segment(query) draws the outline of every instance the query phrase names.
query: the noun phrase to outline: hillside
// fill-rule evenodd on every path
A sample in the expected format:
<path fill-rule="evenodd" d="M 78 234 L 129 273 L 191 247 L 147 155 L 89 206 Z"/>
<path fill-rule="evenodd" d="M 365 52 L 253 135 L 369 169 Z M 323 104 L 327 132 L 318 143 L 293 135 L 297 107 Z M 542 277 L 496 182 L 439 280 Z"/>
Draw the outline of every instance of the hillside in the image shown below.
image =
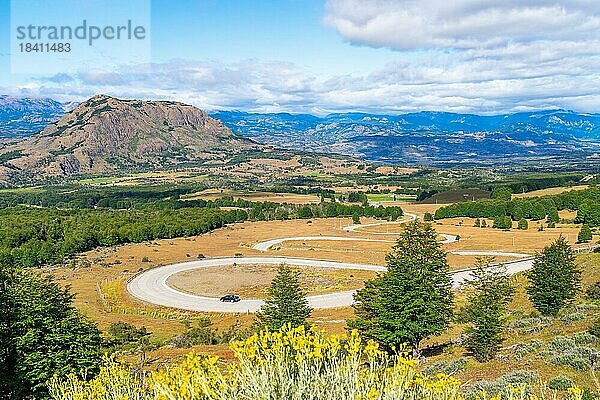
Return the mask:
<path fill-rule="evenodd" d="M 121 100 L 105 96 L 96 96 L 79 105 L 72 111 L 64 115 L 59 121 L 48 126 L 40 133 L 14 144 L 5 146 L 0 152 L 3 176 L 24 174 L 53 177 L 64 177 L 86 174 L 102 174 L 114 172 L 173 169 L 179 166 L 196 166 L 208 163 L 219 163 L 235 155 L 250 151 L 264 150 L 267 146 L 261 145 L 233 133 L 219 121 L 210 117 L 203 111 L 191 106 L 178 103 L 128 100 Z"/>
<path fill-rule="evenodd" d="M 359 113 L 332 114 L 322 117 L 304 114 L 254 114 L 235 111 L 221 111 L 212 114 L 237 133 L 257 140 L 291 148 L 313 149 L 356 156 L 372 161 L 392 163 L 430 164 L 439 166 L 528 164 L 565 165 L 572 167 L 579 165 L 589 165 L 597 162 L 600 149 L 600 114 L 583 114 L 561 110 L 544 111 L 488 116 L 439 112 L 422 112 L 399 115 L 379 115 Z"/>

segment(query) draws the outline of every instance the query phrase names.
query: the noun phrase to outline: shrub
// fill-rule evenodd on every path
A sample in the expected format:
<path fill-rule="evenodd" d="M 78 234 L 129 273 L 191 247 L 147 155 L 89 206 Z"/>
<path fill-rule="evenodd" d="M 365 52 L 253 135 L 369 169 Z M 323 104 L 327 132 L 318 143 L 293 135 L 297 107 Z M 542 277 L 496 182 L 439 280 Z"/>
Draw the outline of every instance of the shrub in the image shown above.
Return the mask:
<path fill-rule="evenodd" d="M 588 332 L 593 335 L 597 337 L 600 337 L 600 317 L 593 320 L 589 328 L 588 327 Z"/>
<path fill-rule="evenodd" d="M 106 367 L 107 371 L 116 370 L 116 377 L 106 374 L 88 383 L 73 376 L 63 383 L 54 380 L 50 385 L 54 399 L 97 398 L 121 398 L 131 393 L 130 399 L 148 399 L 163 398 L 168 399 L 247 400 L 291 398 L 287 394 L 294 394 L 294 398 L 310 400 L 325 399 L 442 399 L 457 399 L 460 382 L 448 376 L 440 375 L 434 378 L 424 375 L 417 370 L 417 362 L 402 355 L 392 356 L 379 350 L 377 345 L 371 341 L 363 345 L 356 330 L 349 336 L 344 335 L 327 337 L 316 331 L 306 331 L 303 326 L 293 329 L 288 326 L 277 332 L 264 331 L 245 340 L 233 343 L 231 347 L 237 360 L 235 367 L 229 369 L 223 368 L 217 357 L 199 357 L 191 353 L 181 364 L 150 374 L 148 386 L 132 383 L 131 372 L 113 364 Z M 98 397 L 106 388 L 115 393 L 114 397 Z M 116 386 L 121 384 L 126 390 Z"/>
<path fill-rule="evenodd" d="M 512 219 L 508 216 L 502 216 L 494 218 L 493 223 L 493 228 L 500 229 L 504 229 L 504 230 L 513 228 L 512 227 Z"/>
<path fill-rule="evenodd" d="M 436 375 L 440 373 L 447 375 L 453 375 L 463 371 L 467 368 L 468 360 L 465 358 L 461 358 L 463 357 L 449 360 L 443 360 L 436 363 L 424 369 L 423 372 L 429 375 Z"/>
<path fill-rule="evenodd" d="M 539 379 L 539 375 L 536 371 L 516 370 L 508 373 L 493 381 L 484 381 L 476 382 L 469 390 L 465 396 L 468 399 L 481 399 L 481 394 L 484 393 L 488 396 L 495 397 L 493 398 L 500 397 L 503 399 L 510 396 L 509 393 L 511 388 L 519 388 L 519 393 L 526 393 L 531 392 L 534 385 L 538 383 Z M 508 396 L 497 396 L 501 394 L 505 394 Z"/>
<path fill-rule="evenodd" d="M 575 342 L 578 345 L 583 345 L 595 343 L 597 342 L 598 338 L 597 336 L 585 331 L 581 331 L 583 332 L 578 332 L 572 335 L 571 337 Z"/>
<path fill-rule="evenodd" d="M 576 321 L 579 321 L 585 319 L 585 315 L 583 313 L 579 312 L 574 312 L 576 313 L 570 313 L 560 316 L 560 320 L 565 324 L 567 325 L 571 324 Z"/>
<path fill-rule="evenodd" d="M 174 337 L 171 341 L 171 345 L 178 348 L 185 348 L 197 345 L 213 345 L 219 343 L 219 338 L 215 330 L 212 325 L 212 321 L 206 317 L 201 317 L 185 332 Z"/>
<path fill-rule="evenodd" d="M 521 230 L 526 230 L 529 228 L 529 224 L 527 220 L 525 219 L 520 219 L 518 223 L 518 229 Z"/>
<path fill-rule="evenodd" d="M 147 387 L 139 375 L 134 373 L 128 365 L 117 362 L 113 359 L 106 359 L 105 364 L 101 367 L 98 375 L 93 379 L 89 381 L 80 379 L 74 374 L 69 375 L 65 381 L 61 381 L 56 376 L 50 380 L 48 384 L 51 398 L 58 400 L 94 399 L 101 400 L 118 399 L 141 400 L 150 400 Z"/>
<path fill-rule="evenodd" d="M 550 389 L 564 391 L 574 386 L 574 382 L 569 378 L 563 375 L 559 375 L 550 379 L 548 382 L 548 386 Z"/>
<path fill-rule="evenodd" d="M 306 331 L 303 326 L 293 329 L 288 326 L 277 332 L 262 331 L 245 340 L 232 343 L 231 348 L 237 361 L 228 368 L 224 368 L 218 357 L 203 357 L 191 354 L 179 364 L 148 374 L 146 378 L 129 367 L 109 360 L 96 378 L 86 381 L 72 374 L 63 382 L 55 378 L 49 383 L 51 395 L 54 400 L 96 399 L 100 400 L 115 399 L 145 400 L 158 399 L 185 400 L 195 399 L 216 400 L 301 399 L 306 400 L 360 399 L 369 400 L 459 400 L 463 398 L 460 388 L 461 382 L 444 374 L 433 377 L 418 371 L 418 362 L 402 353 L 394 356 L 381 351 L 373 340 L 363 343 L 356 330 L 349 335 L 326 337 L 316 330 Z M 494 381 L 485 395 L 478 388 L 486 388 L 484 384 L 475 385 L 471 393 L 484 400 L 502 391 L 502 399 L 515 400 L 524 398 L 523 393 L 530 392 L 539 379 L 537 373 L 529 371 L 514 371 Z M 582 392 L 574 388 L 565 397 L 569 400 L 578 400 Z M 527 400 L 538 400 L 537 395 L 531 394 Z"/>
<path fill-rule="evenodd" d="M 522 384 L 530 384 L 537 383 L 540 379 L 539 375 L 536 371 L 520 370 L 514 370 L 516 371 L 511 371 L 498 379 L 504 386 L 516 386 Z"/>
<path fill-rule="evenodd" d="M 591 300 L 600 300 L 600 282 L 596 282 L 590 286 L 586 291 L 586 293 L 587 297 Z"/>
<path fill-rule="evenodd" d="M 573 339 L 562 336 L 555 336 L 551 341 L 548 346 L 549 349 L 553 351 L 561 351 L 559 352 L 565 351 L 571 349 L 577 345 Z"/>
<path fill-rule="evenodd" d="M 541 340 L 536 339 L 532 339 L 531 341 L 524 343 L 516 343 L 515 357 L 519 360 L 532 353 L 538 350 L 542 347 L 543 343 Z"/>
<path fill-rule="evenodd" d="M 110 345 L 116 346 L 138 341 L 149 334 L 145 327 L 137 328 L 133 325 L 128 323 L 122 322 L 118 322 L 112 324 L 108 329 L 106 333 L 107 340 Z"/>
<path fill-rule="evenodd" d="M 574 354 L 564 354 L 562 355 L 556 356 L 550 360 L 553 364 L 558 365 L 565 365 L 570 366 L 578 370 L 583 371 L 591 369 L 591 363 L 589 358 L 585 358 Z"/>
<path fill-rule="evenodd" d="M 522 318 L 513 322 L 509 324 L 509 328 L 517 331 L 520 333 L 526 333 L 539 332 L 551 325 L 554 320 L 550 317 L 541 316 L 543 317 L 534 317 Z"/>

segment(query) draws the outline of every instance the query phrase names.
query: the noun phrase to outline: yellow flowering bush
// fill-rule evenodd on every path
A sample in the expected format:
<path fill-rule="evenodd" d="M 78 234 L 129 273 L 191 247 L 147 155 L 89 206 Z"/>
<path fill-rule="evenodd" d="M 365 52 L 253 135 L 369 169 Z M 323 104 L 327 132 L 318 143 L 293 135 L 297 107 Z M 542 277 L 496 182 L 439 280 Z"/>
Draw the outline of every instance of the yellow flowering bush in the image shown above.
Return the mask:
<path fill-rule="evenodd" d="M 85 382 L 73 376 L 62 382 L 55 380 L 50 383 L 53 399 L 134 400 L 308 400 L 396 400 L 400 399 L 451 400 L 462 400 L 461 382 L 444 374 L 430 376 L 419 371 L 417 362 L 402 351 L 396 355 L 390 355 L 380 350 L 375 342 L 364 343 L 355 330 L 349 335 L 325 336 L 322 332 L 301 327 L 293 328 L 287 326 L 276 332 L 264 331 L 245 340 L 232 343 L 231 348 L 238 361 L 225 366 L 217 357 L 204 357 L 191 354 L 180 364 L 150 374 L 146 377 L 133 377 L 130 370 L 113 361 L 109 362 L 95 379 Z M 510 388 L 494 399 L 519 400 L 537 400 L 536 396 L 518 388 Z M 581 390 L 574 388 L 569 391 L 569 399 L 581 400 Z M 483 393 L 481 399 L 490 398 Z"/>
<path fill-rule="evenodd" d="M 50 393 L 53 399 L 77 400 L 145 400 L 150 398 L 141 373 L 136 373 L 128 366 L 117 362 L 113 359 L 106 359 L 104 366 L 102 366 L 98 375 L 93 379 L 88 381 L 80 379 L 74 374 L 69 375 L 65 380 L 52 379 L 49 383 Z"/>

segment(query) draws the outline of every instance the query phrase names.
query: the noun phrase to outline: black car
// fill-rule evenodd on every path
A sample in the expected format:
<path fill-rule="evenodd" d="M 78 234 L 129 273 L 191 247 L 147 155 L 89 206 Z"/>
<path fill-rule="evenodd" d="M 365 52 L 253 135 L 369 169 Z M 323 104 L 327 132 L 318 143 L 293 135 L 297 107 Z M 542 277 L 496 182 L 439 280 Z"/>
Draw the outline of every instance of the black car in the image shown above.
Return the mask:
<path fill-rule="evenodd" d="M 223 302 L 231 302 L 233 303 L 238 302 L 241 300 L 239 296 L 237 295 L 232 294 L 228 294 L 220 298 L 220 301 Z"/>

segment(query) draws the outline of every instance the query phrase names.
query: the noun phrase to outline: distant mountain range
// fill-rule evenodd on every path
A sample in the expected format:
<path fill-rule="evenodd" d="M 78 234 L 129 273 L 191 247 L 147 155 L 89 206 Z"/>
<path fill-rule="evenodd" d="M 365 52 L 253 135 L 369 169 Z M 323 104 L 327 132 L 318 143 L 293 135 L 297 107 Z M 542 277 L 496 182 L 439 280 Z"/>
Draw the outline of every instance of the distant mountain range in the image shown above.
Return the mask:
<path fill-rule="evenodd" d="M 29 136 L 44 129 L 48 125 L 59 120 L 66 112 L 71 110 L 72 104 L 68 103 L 64 105 L 51 99 L 20 98 L 0 95 L 0 138 L 11 138 Z"/>
<path fill-rule="evenodd" d="M 262 142 L 290 148 L 325 151 L 357 156 L 370 161 L 389 163 L 430 164 L 441 166 L 468 165 L 493 165 L 534 162 L 539 163 L 595 163 L 600 151 L 600 114 L 583 114 L 561 110 L 552 110 L 492 116 L 486 116 L 427 111 L 400 115 L 379 115 L 360 113 L 331 114 L 324 117 L 302 114 L 260 114 L 235 111 L 215 111 L 212 116 L 222 121 L 235 132 Z"/>
<path fill-rule="evenodd" d="M 549 110 L 492 116 L 427 111 L 398 115 L 380 115 L 361 113 L 338 113 L 322 117 L 306 114 L 264 114 L 235 111 L 221 111 L 210 113 L 211 117 L 221 121 L 235 133 L 262 143 L 295 150 L 333 153 L 355 156 L 371 162 L 444 166 L 500 166 L 542 164 L 557 167 L 581 168 L 600 164 L 600 114 L 585 114 L 562 110 Z M 0 138 L 16 138 L 30 136 L 59 119 L 77 104 L 62 104 L 50 99 L 19 99 L 0 95 Z M 75 132 L 83 126 L 73 125 L 71 131 Z"/>

